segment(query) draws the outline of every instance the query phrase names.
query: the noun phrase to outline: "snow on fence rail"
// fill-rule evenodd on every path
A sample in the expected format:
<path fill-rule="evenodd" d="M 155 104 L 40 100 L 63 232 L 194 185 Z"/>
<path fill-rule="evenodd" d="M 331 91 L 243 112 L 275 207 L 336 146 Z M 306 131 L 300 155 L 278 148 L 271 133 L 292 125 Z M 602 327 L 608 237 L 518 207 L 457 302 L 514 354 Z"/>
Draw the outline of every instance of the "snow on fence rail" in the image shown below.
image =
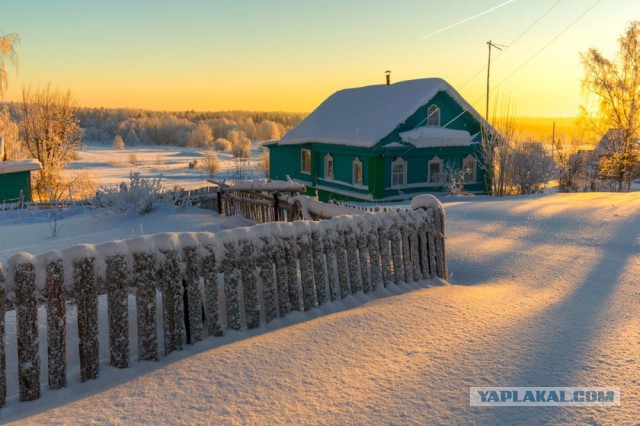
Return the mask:
<path fill-rule="evenodd" d="M 444 212 L 440 204 L 415 204 L 416 210 L 335 217 L 324 221 L 279 222 L 229 230 L 218 233 L 179 233 L 161 234 L 97 245 L 81 245 L 35 257 L 26 253 L 15 254 L 4 266 L 0 261 L 0 301 L 0 319 L 5 320 L 6 306 L 15 307 L 17 319 L 16 335 L 5 336 L 5 323 L 0 321 L 0 407 L 5 405 L 8 393 L 5 343 L 17 345 L 18 394 L 21 402 L 40 398 L 42 388 L 37 316 L 39 303 L 46 308 L 47 381 L 49 389 L 55 390 L 67 386 L 67 351 L 79 351 L 80 382 L 98 378 L 100 370 L 98 305 L 100 293 L 106 293 L 108 313 L 107 326 L 110 365 L 119 368 L 130 367 L 132 360 L 129 351 L 129 320 L 137 323 L 138 361 L 153 360 L 201 340 L 206 336 L 222 336 L 226 330 L 252 329 L 295 311 L 306 311 L 359 292 L 369 293 L 378 287 L 447 275 L 444 241 Z M 77 312 L 78 348 L 67 348 L 67 310 L 75 307 L 65 301 L 74 301 Z M 129 293 L 135 294 L 136 318 L 129 318 Z M 158 326 L 163 332 L 159 339 Z"/>

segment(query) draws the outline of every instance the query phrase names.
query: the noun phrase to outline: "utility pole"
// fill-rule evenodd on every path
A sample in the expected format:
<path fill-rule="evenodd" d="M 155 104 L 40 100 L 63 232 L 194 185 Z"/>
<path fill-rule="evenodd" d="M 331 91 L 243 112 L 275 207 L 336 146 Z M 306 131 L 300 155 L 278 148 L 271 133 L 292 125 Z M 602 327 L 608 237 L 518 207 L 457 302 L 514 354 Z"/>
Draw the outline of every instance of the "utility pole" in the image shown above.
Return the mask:
<path fill-rule="evenodd" d="M 555 137 L 555 121 L 553 122 L 552 135 L 552 158 L 555 162 L 555 159 L 554 152 L 556 148 Z"/>
<path fill-rule="evenodd" d="M 487 77 L 486 101 L 486 109 L 485 120 L 489 123 L 489 104 L 490 82 L 490 73 L 491 55 L 491 51 L 492 47 L 502 51 L 502 47 L 506 47 L 504 46 L 495 44 L 491 40 L 487 42 L 488 48 L 488 54 Z"/>

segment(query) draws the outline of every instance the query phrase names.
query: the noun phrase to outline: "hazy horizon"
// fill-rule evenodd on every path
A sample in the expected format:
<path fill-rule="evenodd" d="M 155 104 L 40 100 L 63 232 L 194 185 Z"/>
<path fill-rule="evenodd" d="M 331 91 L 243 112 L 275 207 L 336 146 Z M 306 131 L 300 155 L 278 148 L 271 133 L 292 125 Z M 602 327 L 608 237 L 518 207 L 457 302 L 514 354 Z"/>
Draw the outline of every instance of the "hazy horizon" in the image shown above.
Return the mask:
<path fill-rule="evenodd" d="M 614 54 L 618 37 L 624 32 L 638 0 L 592 0 L 540 0 L 536 2 L 495 0 L 450 2 L 407 0 L 391 3 L 383 0 L 355 1 L 295 2 L 288 0 L 229 2 L 147 0 L 75 1 L 40 2 L 36 0 L 8 0 L 4 2 L 0 34 L 19 33 L 20 70 L 9 69 L 9 86 L 5 100 L 20 100 L 22 87 L 50 84 L 56 88 L 70 91 L 80 106 L 175 111 L 311 111 L 325 99 L 340 89 L 384 83 L 384 72 L 390 69 L 392 82 L 431 77 L 445 78 L 480 113 L 485 115 L 486 71 L 489 39 L 502 47 L 492 49 L 491 74 L 491 104 L 505 95 L 514 102 L 518 116 L 551 117 L 574 117 L 585 100 L 580 87 L 583 73 L 579 54 L 594 46 L 609 58 Z"/>

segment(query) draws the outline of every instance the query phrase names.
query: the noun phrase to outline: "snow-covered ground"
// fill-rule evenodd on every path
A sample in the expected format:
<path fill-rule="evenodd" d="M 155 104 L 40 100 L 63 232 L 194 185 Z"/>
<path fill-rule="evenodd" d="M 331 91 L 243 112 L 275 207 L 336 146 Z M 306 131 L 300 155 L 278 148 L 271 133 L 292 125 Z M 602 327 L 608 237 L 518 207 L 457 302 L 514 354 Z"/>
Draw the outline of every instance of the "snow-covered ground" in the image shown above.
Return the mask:
<path fill-rule="evenodd" d="M 69 389 L 44 392 L 42 399 L 24 404 L 13 399 L 0 413 L 0 421 L 16 420 L 22 423 L 204 424 L 618 424 L 640 424 L 640 194 L 591 193 L 516 197 L 497 199 L 482 197 L 456 198 L 446 203 L 450 285 L 432 286 L 427 282 L 369 296 L 360 295 L 306 314 L 299 313 L 257 330 L 229 333 L 222 339 L 213 338 L 159 361 L 136 363 L 128 370 L 116 370 L 103 364 L 100 380 L 83 384 L 73 375 Z M 183 230 L 181 223 L 195 231 L 223 225 L 212 214 L 159 211 L 162 220 L 155 221 L 153 215 L 118 218 L 75 215 L 61 221 L 61 234 L 54 239 L 46 238 L 48 223 L 25 223 L 0 221 L 0 258 L 11 253 L 15 244 L 35 250 L 67 235 L 74 244 L 80 240 L 75 221 L 94 221 L 83 226 L 91 232 L 108 231 L 107 223 L 123 225 L 113 238 L 160 230 Z M 620 407 L 469 407 L 469 390 L 473 386 L 600 386 L 621 388 Z M 45 234 L 37 241 L 19 240 L 19 227 L 35 226 L 23 234 Z M 15 241 L 3 238 L 7 231 Z"/>
<path fill-rule="evenodd" d="M 209 177 L 207 172 L 199 168 L 190 168 L 189 163 L 198 162 L 202 163 L 205 154 L 213 152 L 218 157 L 220 169 L 214 178 L 219 179 L 237 179 L 239 175 L 244 179 L 252 179 L 263 178 L 264 175 L 255 171 L 255 162 L 263 151 L 260 143 L 252 143 L 251 160 L 235 160 L 230 151 L 210 151 L 202 148 L 141 145 L 119 150 L 113 148 L 112 144 L 92 141 L 87 143 L 77 151 L 77 159 L 67 168 L 67 172 L 72 175 L 82 171 L 88 171 L 93 179 L 101 185 L 117 185 L 123 181 L 128 182 L 130 172 L 136 172 L 146 178 L 161 178 L 161 182 L 165 187 L 170 188 L 177 186 L 187 189 L 197 188 L 210 185 L 207 181 Z"/>

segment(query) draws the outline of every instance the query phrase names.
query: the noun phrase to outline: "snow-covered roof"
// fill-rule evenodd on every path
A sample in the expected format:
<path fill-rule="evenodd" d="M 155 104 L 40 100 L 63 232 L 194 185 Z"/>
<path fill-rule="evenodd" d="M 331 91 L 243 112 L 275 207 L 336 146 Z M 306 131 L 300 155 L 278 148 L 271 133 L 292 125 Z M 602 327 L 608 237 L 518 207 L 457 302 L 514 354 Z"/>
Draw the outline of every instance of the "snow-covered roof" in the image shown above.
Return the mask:
<path fill-rule="evenodd" d="M 0 162 L 0 174 L 4 174 L 21 172 L 28 171 L 40 170 L 42 167 L 39 161 L 35 159 L 27 159 L 29 160 L 15 161 L 4 161 Z"/>
<path fill-rule="evenodd" d="M 422 106 L 426 104 L 438 93 L 443 91 L 450 95 L 462 108 L 467 110 L 478 122 L 485 122 L 482 118 L 462 97 L 450 84 L 439 78 L 427 78 L 400 82 L 388 86 L 383 84 L 342 90 L 335 93 L 328 98 L 297 126 L 286 134 L 278 144 L 289 145 L 312 142 L 327 143 L 363 147 L 372 147 L 383 138 L 389 134 L 400 124 L 404 122 Z"/>
<path fill-rule="evenodd" d="M 435 147 L 462 146 L 468 146 L 474 143 L 471 135 L 466 130 L 458 130 L 432 126 L 422 126 L 409 131 L 403 132 L 399 134 L 403 142 L 409 143 L 418 148 Z"/>

